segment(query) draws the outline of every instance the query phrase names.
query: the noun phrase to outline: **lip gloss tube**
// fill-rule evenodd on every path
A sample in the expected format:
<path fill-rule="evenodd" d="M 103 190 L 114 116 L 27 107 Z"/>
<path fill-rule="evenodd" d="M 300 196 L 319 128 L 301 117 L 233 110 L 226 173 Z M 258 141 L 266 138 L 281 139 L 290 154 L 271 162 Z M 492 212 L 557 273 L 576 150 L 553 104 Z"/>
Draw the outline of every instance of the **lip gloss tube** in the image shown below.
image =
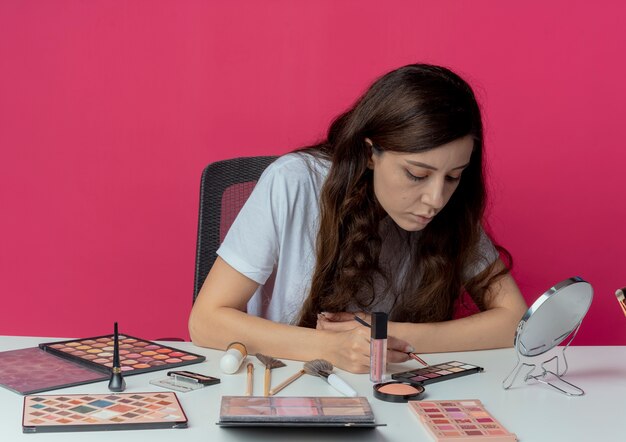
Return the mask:
<path fill-rule="evenodd" d="M 370 349 L 370 380 L 375 383 L 382 382 L 386 368 L 387 356 L 387 314 L 383 312 L 374 312 L 372 315 L 371 334 Z"/>

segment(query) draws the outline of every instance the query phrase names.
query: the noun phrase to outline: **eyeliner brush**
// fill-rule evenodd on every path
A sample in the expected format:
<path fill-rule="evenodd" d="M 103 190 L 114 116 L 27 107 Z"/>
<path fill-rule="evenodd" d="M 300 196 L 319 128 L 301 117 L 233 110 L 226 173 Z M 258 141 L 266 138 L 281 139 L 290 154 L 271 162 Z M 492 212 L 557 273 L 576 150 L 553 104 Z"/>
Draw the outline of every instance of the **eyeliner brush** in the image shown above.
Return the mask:
<path fill-rule="evenodd" d="M 109 390 L 115 392 L 121 392 L 125 390 L 125 381 L 122 376 L 120 364 L 119 350 L 118 325 L 116 321 L 114 324 L 114 346 L 113 363 L 111 377 L 108 386 Z"/>
<path fill-rule="evenodd" d="M 626 315 L 626 296 L 625 298 L 626 291 L 626 287 L 620 289 L 618 289 L 615 294 L 620 305 L 625 315 Z"/>
<path fill-rule="evenodd" d="M 429 364 L 419 357 L 416 353 L 412 352 L 405 352 L 409 357 L 415 360 L 426 367 L 429 367 Z M 367 322 L 356 315 L 354 315 L 354 319 L 361 324 L 371 329 L 371 325 L 367 323 Z"/>

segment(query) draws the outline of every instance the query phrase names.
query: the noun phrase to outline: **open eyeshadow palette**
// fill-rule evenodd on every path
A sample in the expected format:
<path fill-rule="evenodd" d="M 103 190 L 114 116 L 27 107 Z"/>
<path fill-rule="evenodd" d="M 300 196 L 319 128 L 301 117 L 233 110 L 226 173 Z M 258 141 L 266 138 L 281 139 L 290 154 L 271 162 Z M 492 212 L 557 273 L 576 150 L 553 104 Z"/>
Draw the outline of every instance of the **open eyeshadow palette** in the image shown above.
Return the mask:
<path fill-rule="evenodd" d="M 219 426 L 282 426 L 305 427 L 374 427 L 385 424 L 376 424 L 372 410 L 368 401 L 365 397 L 285 397 L 223 396 L 221 404 Z"/>
<path fill-rule="evenodd" d="M 134 374 L 187 365 L 204 361 L 205 357 L 169 347 L 149 341 L 126 335 L 119 335 L 119 350 L 121 369 L 125 375 Z M 108 335 L 92 338 L 40 344 L 40 348 L 55 355 L 76 361 L 85 365 L 110 371 L 113 359 L 113 335 Z"/>
<path fill-rule="evenodd" d="M 26 396 L 24 400 L 23 421 L 23 433 L 79 431 L 114 430 L 146 429 L 155 428 L 187 428 L 187 418 L 174 392 L 166 393 L 137 393 L 73 395 L 42 395 Z"/>
<path fill-rule="evenodd" d="M 398 380 L 414 384 L 425 385 L 475 373 L 482 372 L 484 368 L 477 366 L 457 361 L 448 362 L 404 372 L 396 373 L 392 374 L 392 378 Z"/>
<path fill-rule="evenodd" d="M 113 357 L 113 334 L 99 337 L 39 344 L 39 348 L 29 348 L 4 352 L 0 352 L 0 385 L 22 394 L 30 394 L 109 379 Z M 127 335 L 119 335 L 119 341 L 121 370 L 126 375 L 136 374 L 177 367 L 202 362 L 206 357 Z"/>
<path fill-rule="evenodd" d="M 471 400 L 447 401 L 412 401 L 408 403 L 410 408 L 419 418 L 436 441 L 441 442 L 447 441 L 454 442 L 510 442 L 517 441 L 515 434 L 509 432 L 487 411 L 479 400 Z"/>

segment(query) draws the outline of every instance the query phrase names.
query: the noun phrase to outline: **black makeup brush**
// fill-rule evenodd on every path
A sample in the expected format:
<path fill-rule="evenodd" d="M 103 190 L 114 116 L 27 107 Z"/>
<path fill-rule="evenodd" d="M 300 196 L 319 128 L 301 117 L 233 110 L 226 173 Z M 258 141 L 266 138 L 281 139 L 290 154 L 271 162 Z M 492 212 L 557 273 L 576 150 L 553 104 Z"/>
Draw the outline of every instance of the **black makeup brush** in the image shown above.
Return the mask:
<path fill-rule="evenodd" d="M 125 382 L 122 375 L 120 365 L 119 350 L 118 329 L 118 325 L 116 321 L 114 324 L 114 346 L 113 363 L 111 377 L 108 386 L 109 390 L 115 392 L 121 392 L 125 390 Z"/>

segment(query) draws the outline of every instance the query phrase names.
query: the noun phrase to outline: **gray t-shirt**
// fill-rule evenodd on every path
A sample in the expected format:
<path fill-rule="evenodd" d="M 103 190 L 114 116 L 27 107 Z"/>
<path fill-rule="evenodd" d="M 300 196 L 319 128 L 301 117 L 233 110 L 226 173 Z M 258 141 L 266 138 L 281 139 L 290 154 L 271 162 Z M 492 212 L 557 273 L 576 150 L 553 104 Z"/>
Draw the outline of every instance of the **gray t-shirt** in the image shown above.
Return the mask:
<path fill-rule="evenodd" d="M 315 265 L 315 244 L 319 226 L 319 201 L 321 188 L 329 171 L 330 163 L 307 154 L 295 153 L 280 157 L 265 170 L 249 198 L 232 225 L 217 253 L 222 259 L 239 272 L 261 285 L 249 302 L 247 308 L 248 313 L 283 323 L 294 323 L 308 294 Z M 408 265 L 409 245 L 406 234 L 388 217 L 381 222 L 380 229 L 382 244 L 380 260 L 381 265 L 397 282 L 401 281 Z M 482 255 L 488 258 L 482 262 L 475 263 L 464 272 L 468 278 L 480 272 L 498 257 L 498 253 L 488 237 L 483 233 L 480 244 Z M 389 312 L 395 300 L 379 295 L 384 289 L 382 281 L 375 281 L 376 301 L 369 310 Z"/>

